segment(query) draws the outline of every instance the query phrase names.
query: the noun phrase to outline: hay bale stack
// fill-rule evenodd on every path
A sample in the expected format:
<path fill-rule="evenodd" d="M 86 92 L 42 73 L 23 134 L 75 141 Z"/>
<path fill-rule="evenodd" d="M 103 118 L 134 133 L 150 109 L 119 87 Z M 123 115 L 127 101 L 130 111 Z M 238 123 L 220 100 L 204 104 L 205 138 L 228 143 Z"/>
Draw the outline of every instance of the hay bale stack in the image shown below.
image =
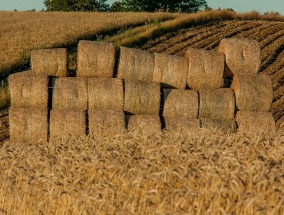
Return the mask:
<path fill-rule="evenodd" d="M 50 113 L 50 138 L 59 138 L 72 137 L 76 137 L 85 136 L 86 134 L 86 111 L 68 110 L 58 110 L 52 109 Z"/>
<path fill-rule="evenodd" d="M 128 123 L 128 131 L 131 132 L 137 132 L 142 135 L 145 136 L 150 136 L 161 133 L 161 126 L 162 128 L 160 117 L 157 115 L 134 115 L 130 117 Z"/>
<path fill-rule="evenodd" d="M 170 92 L 165 102 L 164 108 L 163 111 L 163 116 L 174 117 L 183 116 L 181 117 L 194 118 L 198 118 L 198 102 L 199 104 L 198 92 L 193 90 L 183 90 L 175 89 L 171 91 Z"/>
<path fill-rule="evenodd" d="M 134 80 L 125 80 L 125 94 L 124 111 L 125 111 L 132 114 L 159 115 L 160 107 L 160 85 L 159 83 L 149 82 Z"/>
<path fill-rule="evenodd" d="M 166 130 L 181 133 L 185 133 L 198 132 L 198 131 L 200 128 L 200 120 L 198 119 L 189 118 L 181 117 L 164 117 L 165 124 L 165 128 Z"/>
<path fill-rule="evenodd" d="M 271 77 L 267 75 L 257 74 L 252 74 L 238 73 L 234 76 L 231 88 L 235 91 L 236 103 L 237 109 L 241 111 L 269 111 L 272 104 L 273 97 L 273 93 Z"/>
<path fill-rule="evenodd" d="M 108 136 L 121 135 L 125 133 L 126 129 L 125 116 L 123 111 L 119 111 L 119 112 L 115 111 L 105 110 L 89 110 L 88 112 L 89 126 L 89 133 L 90 135 L 99 136 L 103 136 L 107 135 Z"/>
<path fill-rule="evenodd" d="M 53 76 L 60 77 L 67 77 L 67 49 L 63 48 L 54 48 L 52 49 L 51 49 L 32 50 L 31 55 L 31 65 L 33 73 L 37 74 Z"/>
<path fill-rule="evenodd" d="M 221 41 L 218 48 L 218 52 L 224 53 L 226 60 L 225 69 L 224 73 L 225 77 L 233 77 L 234 74 L 239 73 L 247 73 L 254 74 L 258 73 L 259 67 L 260 69 L 261 59 L 260 46 L 257 41 L 243 38 L 242 39 L 236 38 L 227 38 L 222 40 Z"/>
<path fill-rule="evenodd" d="M 113 79 L 93 78 L 89 78 L 88 81 L 88 108 L 89 110 L 96 109 L 102 109 L 118 111 L 123 111 L 124 105 L 124 96 L 123 81 L 120 79 Z"/>
<path fill-rule="evenodd" d="M 153 81 L 153 77 L 155 64 L 155 59 L 154 55 L 150 52 L 142 50 L 130 48 L 122 47 L 120 49 L 120 54 L 117 77 L 121 79 L 143 80 L 144 81 Z"/>
<path fill-rule="evenodd" d="M 10 140 L 13 141 L 26 141 L 30 142 L 33 141 L 42 141 L 46 142 L 48 138 L 48 110 L 38 109 L 13 108 L 10 108 L 9 113 L 9 120 L 10 136 Z"/>
<path fill-rule="evenodd" d="M 236 131 L 236 124 L 235 120 L 227 120 L 209 119 L 204 118 L 199 120 L 201 120 L 201 128 L 213 130 L 218 130 L 224 133 L 235 133 Z"/>
<path fill-rule="evenodd" d="M 14 108 L 23 108 L 44 109 L 48 109 L 48 84 L 49 80 L 47 75 L 43 75 L 41 76 L 32 74 L 31 71 L 25 71 L 27 72 L 16 73 L 9 76 L 9 84 L 11 100 L 11 106 Z"/>
<path fill-rule="evenodd" d="M 162 83 L 162 87 L 171 87 L 181 89 L 185 89 L 186 85 L 186 80 L 188 73 L 188 63 L 186 58 L 184 57 L 177 56 L 158 53 L 155 53 L 155 66 L 153 78 L 153 81 L 160 82 Z"/>
<path fill-rule="evenodd" d="M 114 74 L 115 58 L 115 48 L 113 44 L 109 43 L 101 42 L 87 41 L 81 40 L 78 44 L 77 67 L 77 77 L 102 78 L 112 78 Z"/>
<path fill-rule="evenodd" d="M 87 78 L 68 77 L 66 78 L 57 78 L 55 81 L 53 93 L 52 104 L 52 108 L 60 110 L 70 109 L 83 110 L 87 110 Z"/>
<path fill-rule="evenodd" d="M 199 109 L 199 118 L 219 119 L 220 120 L 229 120 L 234 119 L 235 107 L 235 100 L 234 93 L 232 89 L 224 88 L 220 89 L 214 90 L 201 90 L 199 93 L 200 100 Z"/>
<path fill-rule="evenodd" d="M 252 134 L 256 134 L 260 135 L 260 134 L 268 136 L 273 136 L 276 132 L 276 128 L 275 121 L 272 114 L 269 112 L 256 112 L 242 111 L 238 111 L 236 115 L 236 120 L 238 127 L 238 132 L 242 134 L 250 135 Z"/>
<path fill-rule="evenodd" d="M 186 53 L 189 65 L 188 70 L 187 82 L 188 86 L 192 89 L 216 89 L 220 88 L 223 84 L 223 74 L 224 70 L 225 58 L 223 54 L 212 50 L 208 51 L 209 50 L 201 49 L 189 48 Z"/>

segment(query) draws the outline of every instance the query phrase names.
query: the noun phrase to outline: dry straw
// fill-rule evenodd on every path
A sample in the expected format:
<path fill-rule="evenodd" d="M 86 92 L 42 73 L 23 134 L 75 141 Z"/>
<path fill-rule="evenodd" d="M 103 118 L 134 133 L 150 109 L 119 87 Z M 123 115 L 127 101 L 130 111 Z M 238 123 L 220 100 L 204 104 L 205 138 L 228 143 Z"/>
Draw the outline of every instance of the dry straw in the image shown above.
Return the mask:
<path fill-rule="evenodd" d="M 236 124 L 235 120 L 226 120 L 208 119 L 204 118 L 199 120 L 201 120 L 201 128 L 213 130 L 215 130 L 215 129 L 223 132 L 224 133 L 235 133 L 236 131 Z"/>
<path fill-rule="evenodd" d="M 134 115 L 130 117 L 128 123 L 128 131 L 131 132 L 138 132 L 139 135 L 146 136 L 150 136 L 161 133 L 161 121 L 159 116 L 157 115 Z"/>
<path fill-rule="evenodd" d="M 126 130 L 125 116 L 123 111 L 119 111 L 119 112 L 115 111 L 105 110 L 89 110 L 88 112 L 89 126 L 89 133 L 90 135 L 99 136 L 108 136 L 108 137 L 116 135 L 120 135 L 125 134 Z"/>
<path fill-rule="evenodd" d="M 200 120 L 198 119 L 189 118 L 181 117 L 164 117 L 165 123 L 165 129 L 169 131 L 181 133 L 185 133 L 198 132 L 200 128 Z"/>
<path fill-rule="evenodd" d="M 223 39 L 220 43 L 218 49 L 218 51 L 224 53 L 226 58 L 225 73 L 224 75 L 227 77 L 232 77 L 234 74 L 239 73 L 250 73 L 257 74 L 261 63 L 261 52 L 260 46 L 257 41 L 244 38 L 240 39 L 236 38 L 226 38 L 228 39 Z"/>
<path fill-rule="evenodd" d="M 220 89 L 214 90 L 201 90 L 199 93 L 200 99 L 199 114 L 199 118 L 219 119 L 220 120 L 229 120 L 234 119 L 235 107 L 235 100 L 234 93 L 232 89 L 224 88 Z"/>
<path fill-rule="evenodd" d="M 9 111 L 9 120 L 10 136 L 10 140 L 13 141 L 42 141 L 46 142 L 48 137 L 48 110 L 38 109 L 13 108 L 12 107 Z"/>
<path fill-rule="evenodd" d="M 52 109 L 50 113 L 50 138 L 59 138 L 72 137 L 76 137 L 85 136 L 86 134 L 86 112 L 84 111 L 70 110 L 58 110 Z"/>
<path fill-rule="evenodd" d="M 125 80 L 125 95 L 124 110 L 127 112 L 134 114 L 156 115 L 158 115 L 160 110 L 160 85 L 159 83 L 149 82 L 134 80 Z"/>
<path fill-rule="evenodd" d="M 9 84 L 11 99 L 11 106 L 14 108 L 23 108 L 44 109 L 48 109 L 48 84 L 49 80 L 47 75 L 40 76 L 38 75 L 33 75 L 31 71 L 24 72 L 13 74 L 9 76 Z"/>
<path fill-rule="evenodd" d="M 238 132 L 242 134 L 250 135 L 255 134 L 263 134 L 269 136 L 273 136 L 276 132 L 276 128 L 275 121 L 271 112 L 256 112 L 242 111 L 238 111 L 236 115 L 236 119 L 238 127 Z"/>
<path fill-rule="evenodd" d="M 267 75 L 257 74 L 251 74 L 239 73 L 235 74 L 231 87 L 234 90 L 236 98 L 236 105 L 238 110 L 245 111 L 269 111 L 272 103 L 273 97 L 273 93 L 271 77 Z"/>
<path fill-rule="evenodd" d="M 158 53 L 155 53 L 155 67 L 154 71 L 153 80 L 162 83 L 162 87 L 172 87 L 180 89 L 185 89 L 186 85 L 186 80 L 188 73 L 188 62 L 186 58 L 184 57 L 177 56 Z"/>
<path fill-rule="evenodd" d="M 112 78 L 114 74 L 115 56 L 115 48 L 113 44 L 109 43 L 101 42 L 87 41 L 81 40 L 78 44 L 77 67 L 77 76 L 80 77 L 104 78 Z"/>
<path fill-rule="evenodd" d="M 61 110 L 68 109 L 87 110 L 87 99 L 88 101 L 87 94 L 87 78 L 82 78 L 69 77 L 65 78 L 57 78 L 55 81 L 53 93 L 52 104 L 52 108 Z"/>
<path fill-rule="evenodd" d="M 154 54 L 151 53 L 147 51 L 137 49 L 122 47 L 120 49 L 120 56 L 119 60 L 118 73 L 117 77 L 123 79 L 141 80 L 146 81 L 153 81 L 153 77 L 155 64 L 155 59 Z"/>
<path fill-rule="evenodd" d="M 186 53 L 188 59 L 189 65 L 188 71 L 187 82 L 188 86 L 192 89 L 216 89 L 220 88 L 223 84 L 223 80 L 224 64 L 225 58 L 223 54 L 212 50 L 208 51 L 209 50 L 201 49 L 189 48 Z"/>
<path fill-rule="evenodd" d="M 198 118 L 198 114 L 199 104 L 198 106 L 199 101 L 198 96 L 198 92 L 193 90 L 184 90 L 175 89 L 171 90 L 165 102 L 163 112 L 163 116 L 174 117 L 183 116 L 181 117 L 194 118 Z"/>
<path fill-rule="evenodd" d="M 96 109 L 102 109 L 118 111 L 123 111 L 124 105 L 124 96 L 123 81 L 119 79 L 113 79 L 93 78 L 89 78 L 88 81 L 88 108 L 89 110 Z"/>

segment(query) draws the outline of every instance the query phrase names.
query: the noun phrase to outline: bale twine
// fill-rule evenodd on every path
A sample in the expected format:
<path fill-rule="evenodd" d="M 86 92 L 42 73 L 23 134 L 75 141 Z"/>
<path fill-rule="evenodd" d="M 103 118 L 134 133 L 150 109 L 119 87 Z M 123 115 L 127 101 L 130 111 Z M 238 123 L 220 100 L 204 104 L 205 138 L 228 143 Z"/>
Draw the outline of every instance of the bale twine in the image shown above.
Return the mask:
<path fill-rule="evenodd" d="M 89 133 L 90 135 L 99 136 L 109 136 L 120 135 L 125 134 L 126 130 L 125 116 L 123 111 L 119 111 L 101 110 L 89 110 L 88 112 L 89 126 Z"/>
<path fill-rule="evenodd" d="M 160 107 L 160 85 L 159 83 L 134 80 L 125 80 L 125 94 L 124 111 L 125 111 L 132 114 L 159 115 Z"/>
<path fill-rule="evenodd" d="M 183 116 L 181 117 L 194 118 L 198 118 L 199 100 L 198 96 L 198 92 L 193 90 L 183 90 L 175 89 L 171 91 L 170 92 L 166 99 L 164 106 L 163 112 L 163 116 L 174 117 Z"/>
<path fill-rule="evenodd" d="M 77 77 L 104 78 L 112 78 L 114 74 L 115 58 L 115 49 L 114 45 L 110 43 L 100 42 L 89 41 L 81 40 L 78 44 L 77 67 Z"/>
<path fill-rule="evenodd" d="M 188 63 L 186 58 L 184 57 L 177 56 L 158 53 L 155 53 L 155 66 L 153 78 L 153 81 L 161 82 L 162 83 L 162 87 L 171 87 L 181 89 L 185 89 L 186 85 L 186 80 L 188 73 Z"/>
<path fill-rule="evenodd" d="M 161 132 L 161 121 L 159 116 L 157 115 L 134 115 L 130 117 L 128 123 L 128 131 L 131 132 L 138 132 L 139 135 L 147 136 L 151 136 L 162 133 Z"/>
<path fill-rule="evenodd" d="M 57 78 L 55 81 L 53 92 L 52 104 L 52 108 L 60 110 L 70 109 L 83 110 L 87 110 L 87 87 L 88 89 L 87 82 L 87 78 L 68 77 L 66 78 Z"/>
<path fill-rule="evenodd" d="M 239 73 L 247 73 L 254 74 L 258 73 L 260 67 L 261 61 L 261 52 L 260 46 L 257 41 L 243 38 L 242 39 L 236 38 L 228 38 L 221 40 L 219 46 L 218 51 L 225 54 L 226 61 L 225 68 L 224 77 L 233 77 L 234 74 Z"/>
<path fill-rule="evenodd" d="M 208 51 L 209 50 L 201 49 L 189 48 L 186 53 L 188 60 L 189 66 L 188 71 L 187 82 L 188 86 L 192 89 L 216 89 L 220 88 L 223 84 L 223 80 L 224 64 L 225 58 L 223 54 L 212 50 Z"/>
<path fill-rule="evenodd" d="M 218 130 L 224 133 L 235 133 L 236 131 L 236 124 L 235 120 L 226 120 L 210 119 L 202 118 L 201 121 L 201 128 L 213 130 Z"/>
<path fill-rule="evenodd" d="M 9 120 L 10 136 L 10 140 L 13 141 L 24 141 L 33 142 L 42 141 L 46 142 L 48 137 L 48 110 L 40 109 L 35 109 L 15 108 L 10 108 L 9 113 Z"/>
<path fill-rule="evenodd" d="M 143 80 L 144 81 L 153 81 L 153 77 L 155 64 L 155 59 L 154 55 L 150 52 L 142 50 L 130 48 L 122 47 L 120 49 L 120 54 L 117 77 L 121 79 Z"/>
<path fill-rule="evenodd" d="M 267 75 L 257 74 L 252 74 L 238 73 L 234 76 L 231 88 L 235 91 L 236 103 L 237 109 L 243 111 L 269 111 L 272 104 L 273 97 L 273 93 L 271 77 Z"/>
<path fill-rule="evenodd" d="M 273 136 L 276 132 L 276 128 L 275 121 L 271 112 L 256 112 L 242 111 L 238 111 L 236 115 L 236 120 L 238 127 L 238 131 L 239 133 L 248 135 L 255 134 L 270 136 Z"/>
<path fill-rule="evenodd" d="M 185 133 L 198 132 L 200 128 L 200 121 L 199 119 L 180 117 L 164 117 L 165 125 L 165 129 L 169 131 L 181 133 Z"/>
<path fill-rule="evenodd" d="M 32 50 L 31 53 L 31 65 L 33 73 L 37 74 L 53 76 L 60 77 L 67 77 L 67 49 L 63 48 L 53 48 L 55 49 L 50 49 Z"/>
<path fill-rule="evenodd" d="M 120 79 L 113 79 L 93 78 L 89 78 L 88 81 L 88 108 L 89 110 L 96 109 L 102 109 L 118 111 L 123 111 L 124 105 L 124 96 L 123 81 Z"/>
<path fill-rule="evenodd" d="M 232 89 L 224 88 L 220 89 L 214 90 L 201 90 L 199 93 L 200 100 L 199 109 L 199 118 L 219 119 L 220 120 L 229 120 L 234 119 L 235 107 L 235 100 L 234 93 Z"/>
<path fill-rule="evenodd" d="M 52 109 L 50 113 L 50 138 L 57 138 L 76 137 L 85 136 L 86 134 L 86 112 L 84 111 L 70 110 L 58 110 Z"/>
<path fill-rule="evenodd" d="M 9 81 L 9 85 L 11 100 L 11 106 L 14 108 L 23 108 L 44 109 L 48 109 L 48 84 L 49 80 L 47 75 L 33 75 L 30 70 L 25 72 L 17 73 L 10 75 L 8 79 Z"/>

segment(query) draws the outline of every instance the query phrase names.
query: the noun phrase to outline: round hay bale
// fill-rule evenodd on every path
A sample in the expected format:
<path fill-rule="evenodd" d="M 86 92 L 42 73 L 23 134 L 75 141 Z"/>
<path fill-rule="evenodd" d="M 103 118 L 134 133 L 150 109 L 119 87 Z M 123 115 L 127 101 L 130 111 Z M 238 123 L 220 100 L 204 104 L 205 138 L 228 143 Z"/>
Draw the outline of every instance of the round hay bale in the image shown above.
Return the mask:
<path fill-rule="evenodd" d="M 134 80 L 125 80 L 125 94 L 124 111 L 125 111 L 132 114 L 159 115 L 160 107 L 160 85 L 159 83 L 149 82 Z"/>
<path fill-rule="evenodd" d="M 105 110 L 89 110 L 88 112 L 89 126 L 89 133 L 90 135 L 99 136 L 106 136 L 110 137 L 116 135 L 120 135 L 125 134 L 126 130 L 125 116 L 123 111 L 119 111 L 119 112 L 115 111 Z"/>
<path fill-rule="evenodd" d="M 123 111 L 124 107 L 124 93 L 123 80 L 119 79 L 113 79 L 93 78 L 89 78 L 88 81 L 88 108 L 89 110 L 96 109 L 102 109 L 118 111 Z"/>
<path fill-rule="evenodd" d="M 186 58 L 184 57 L 177 56 L 158 53 L 155 53 L 155 67 L 154 71 L 153 80 L 154 81 L 162 83 L 162 87 L 168 87 L 181 89 L 185 89 L 186 85 L 186 80 L 188 73 L 188 63 Z"/>
<path fill-rule="evenodd" d="M 198 92 L 193 90 L 184 90 L 174 89 L 172 90 L 171 90 L 165 102 L 163 112 L 163 116 L 174 117 L 183 116 L 181 117 L 194 118 L 198 118 L 199 100 L 198 96 Z"/>
<path fill-rule="evenodd" d="M 48 139 L 48 110 L 46 109 L 36 109 L 14 108 L 10 108 L 9 111 L 9 118 L 10 140 L 12 141 L 16 141 L 20 142 L 24 141 L 33 142 L 42 141 L 46 142 Z"/>
<path fill-rule="evenodd" d="M 224 76 L 227 77 L 233 77 L 234 74 L 239 73 L 247 73 L 254 74 L 258 73 L 260 67 L 261 61 L 261 51 L 259 43 L 257 41 L 244 38 L 240 39 L 241 38 L 227 38 L 220 41 L 218 48 L 218 52 L 224 53 L 226 60 Z"/>
<path fill-rule="evenodd" d="M 271 77 L 267 75 L 257 74 L 236 73 L 234 77 L 231 87 L 235 91 L 236 103 L 237 109 L 241 111 L 269 111 L 272 104 L 273 97 L 273 93 Z"/>
<path fill-rule="evenodd" d="M 236 115 L 236 120 L 238 127 L 238 133 L 249 135 L 255 134 L 269 136 L 273 136 L 276 132 L 276 128 L 275 121 L 271 112 L 256 112 L 242 111 L 238 111 Z"/>
<path fill-rule="evenodd" d="M 199 109 L 199 118 L 219 119 L 220 120 L 229 120 L 234 119 L 235 107 L 235 100 L 234 93 L 232 89 L 224 88 L 220 89 L 214 90 L 201 90 L 199 93 L 200 100 Z"/>
<path fill-rule="evenodd" d="M 157 115 L 134 115 L 130 117 L 128 123 L 128 131 L 131 132 L 138 132 L 139 135 L 146 136 L 151 136 L 162 133 L 161 132 L 161 126 L 162 128 L 160 117 Z"/>
<path fill-rule="evenodd" d="M 77 77 L 102 78 L 111 78 L 114 76 L 115 56 L 115 48 L 113 44 L 104 42 L 88 41 L 82 40 L 78 43 L 77 66 Z"/>
<path fill-rule="evenodd" d="M 185 133 L 198 132 L 200 128 L 200 121 L 199 119 L 180 117 L 164 117 L 165 125 L 165 129 L 169 131 L 181 133 Z"/>
<path fill-rule="evenodd" d="M 33 50 L 31 52 L 31 65 L 33 73 L 38 74 L 51 76 L 62 77 L 67 77 L 67 49 L 63 48 L 55 48 L 51 49 L 47 49 Z"/>
<path fill-rule="evenodd" d="M 142 50 L 130 48 L 122 47 L 120 47 L 120 54 L 118 68 L 118 72 L 117 77 L 121 79 L 129 79 L 136 80 L 149 81 L 153 81 L 153 77 L 155 64 L 155 59 L 154 55 L 150 52 Z"/>
<path fill-rule="evenodd" d="M 201 49 L 189 48 L 186 53 L 186 56 L 188 60 L 189 65 L 188 70 L 187 83 L 190 88 L 195 90 L 202 89 L 217 89 L 223 86 L 223 80 L 224 64 L 225 58 L 223 54 L 212 50 L 208 51 L 209 50 Z"/>
<path fill-rule="evenodd" d="M 206 119 L 204 118 L 199 120 L 201 120 L 201 128 L 213 130 L 218 130 L 224 133 L 235 133 L 236 131 L 236 124 L 235 120 L 226 120 L 210 119 Z"/>

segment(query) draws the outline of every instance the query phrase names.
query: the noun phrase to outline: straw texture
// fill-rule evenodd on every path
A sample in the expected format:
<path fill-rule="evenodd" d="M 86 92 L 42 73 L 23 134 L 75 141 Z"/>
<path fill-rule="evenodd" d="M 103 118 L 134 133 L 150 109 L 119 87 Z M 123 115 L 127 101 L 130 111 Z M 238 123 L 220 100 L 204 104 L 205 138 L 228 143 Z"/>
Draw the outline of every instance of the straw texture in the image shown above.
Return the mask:
<path fill-rule="evenodd" d="M 215 130 L 215 129 L 223 132 L 224 133 L 235 133 L 236 131 L 236 124 L 235 120 L 225 120 L 207 119 L 204 118 L 199 120 L 201 120 L 201 127 L 205 129 Z"/>
<path fill-rule="evenodd" d="M 67 77 L 67 49 L 63 48 L 54 48 L 52 49 L 51 49 L 32 50 L 31 55 L 31 65 L 33 73 L 38 74 L 51 76 L 62 77 Z"/>
<path fill-rule="evenodd" d="M 121 79 L 143 80 L 144 81 L 153 81 L 153 77 L 155 64 L 155 59 L 154 54 L 151 53 L 147 51 L 137 49 L 122 47 L 120 49 L 120 56 L 119 61 L 118 72 L 117 77 Z"/>
<path fill-rule="evenodd" d="M 109 43 L 101 42 L 87 41 L 81 40 L 78 44 L 77 67 L 77 77 L 108 78 L 112 78 L 114 74 L 115 56 L 115 49 L 113 44 Z"/>
<path fill-rule="evenodd" d="M 124 96 L 123 81 L 119 79 L 105 79 L 89 78 L 88 81 L 88 108 L 89 110 L 96 109 L 102 109 L 118 111 L 123 111 L 124 105 Z"/>
<path fill-rule="evenodd" d="M 198 132 L 200 128 L 200 120 L 198 119 L 189 118 L 181 117 L 164 117 L 165 123 L 165 129 L 169 131 L 181 133 L 185 133 Z"/>
<path fill-rule="evenodd" d="M 189 69 L 187 78 L 187 82 L 188 86 L 192 89 L 216 89 L 220 88 L 223 84 L 223 80 L 224 64 L 225 58 L 223 54 L 215 51 L 202 49 L 189 48 L 186 53 L 188 59 L 189 65 Z"/>
<path fill-rule="evenodd" d="M 235 74 L 231 87 L 235 91 L 236 103 L 237 109 L 243 111 L 269 111 L 272 104 L 273 97 L 273 93 L 271 77 L 267 75 L 257 74 L 251 74 L 239 73 Z"/>
<path fill-rule="evenodd" d="M 130 117 L 128 123 L 128 131 L 131 132 L 138 132 L 139 135 L 146 136 L 150 136 L 161 133 L 161 124 L 160 117 L 157 115 L 134 115 Z"/>

